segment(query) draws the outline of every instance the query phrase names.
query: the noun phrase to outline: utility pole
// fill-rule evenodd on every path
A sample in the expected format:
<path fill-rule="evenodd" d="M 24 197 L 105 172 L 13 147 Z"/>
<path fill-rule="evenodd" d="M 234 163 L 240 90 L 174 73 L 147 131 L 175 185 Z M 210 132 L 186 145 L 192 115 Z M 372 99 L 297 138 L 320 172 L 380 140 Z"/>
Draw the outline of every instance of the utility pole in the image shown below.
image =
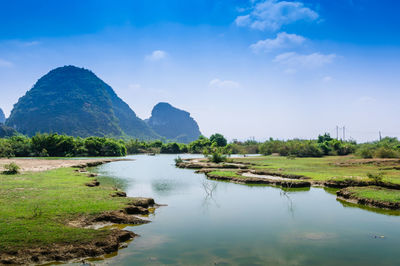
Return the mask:
<path fill-rule="evenodd" d="M 381 131 L 379 131 L 379 141 L 383 140 L 382 139 Z"/>
<path fill-rule="evenodd" d="M 343 141 L 345 141 L 345 126 L 343 126 Z"/>
<path fill-rule="evenodd" d="M 336 138 L 338 141 L 338 136 L 339 132 L 338 134 L 339 130 L 339 128 L 340 127 L 336 126 Z"/>

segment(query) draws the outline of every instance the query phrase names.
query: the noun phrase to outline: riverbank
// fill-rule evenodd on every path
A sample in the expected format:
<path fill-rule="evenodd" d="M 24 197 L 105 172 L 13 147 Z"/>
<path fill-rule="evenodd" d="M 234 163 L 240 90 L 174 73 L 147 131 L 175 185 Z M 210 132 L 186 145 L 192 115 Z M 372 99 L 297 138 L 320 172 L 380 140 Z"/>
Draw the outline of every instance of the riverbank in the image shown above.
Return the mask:
<path fill-rule="evenodd" d="M 400 210 L 400 194 L 398 190 L 394 190 L 373 186 L 368 187 L 350 187 L 339 190 L 337 193 L 338 198 L 347 202 L 365 205 L 372 207 L 393 210 Z"/>
<path fill-rule="evenodd" d="M 196 169 L 196 172 L 203 173 L 210 179 L 246 184 L 264 184 L 283 187 L 284 188 L 292 188 L 318 186 L 341 189 L 354 187 L 359 188 L 363 188 L 375 191 L 374 187 L 379 187 L 379 193 L 369 193 L 370 197 L 369 200 L 357 200 L 358 204 L 368 205 L 380 208 L 400 209 L 400 204 L 394 204 L 383 199 L 378 200 L 380 194 L 390 194 L 394 197 L 397 197 L 400 203 L 400 159 L 359 159 L 352 156 L 335 156 L 319 158 L 290 158 L 278 156 L 258 156 L 256 157 L 251 157 L 229 158 L 228 162 L 224 162 L 218 164 L 210 162 L 206 158 L 184 160 L 177 163 L 178 167 L 183 168 Z M 354 196 L 348 196 L 347 201 L 351 198 L 354 202 Z M 347 194 L 340 195 L 344 200 Z M 371 176 L 379 177 L 377 179 L 371 178 Z"/>
<path fill-rule="evenodd" d="M 107 163 L 119 161 L 130 161 L 131 159 L 114 158 L 110 159 L 111 158 L 81 159 L 77 159 L 45 158 L 38 159 L 34 158 L 14 158 L 10 159 L 0 158 L 0 172 L 4 171 L 4 165 L 12 163 L 16 163 L 20 168 L 20 172 L 37 172 L 50 170 L 65 167 L 83 168 L 88 167 L 92 167 Z"/>
<path fill-rule="evenodd" d="M 130 198 L 123 192 L 107 184 L 86 185 L 96 180 L 93 174 L 86 172 L 84 168 L 114 161 L 119 159 L 61 160 L 57 164 L 55 160 L 30 160 L 17 159 L 17 164 L 24 168 L 23 162 L 29 162 L 30 166 L 35 161 L 41 163 L 45 161 L 50 163 L 47 167 L 53 167 L 57 165 L 61 168 L 37 172 L 30 172 L 26 171 L 15 175 L 6 175 L 0 174 L 0 264 L 40 264 L 55 261 L 66 261 L 91 257 L 95 257 L 114 252 L 125 245 L 124 242 L 133 239 L 136 235 L 132 232 L 111 226 L 115 224 L 142 224 L 150 222 L 144 216 L 153 211 L 154 200 L 142 198 Z M 65 166 L 72 164 L 76 169 Z M 42 169 L 38 166 L 34 169 Z"/>

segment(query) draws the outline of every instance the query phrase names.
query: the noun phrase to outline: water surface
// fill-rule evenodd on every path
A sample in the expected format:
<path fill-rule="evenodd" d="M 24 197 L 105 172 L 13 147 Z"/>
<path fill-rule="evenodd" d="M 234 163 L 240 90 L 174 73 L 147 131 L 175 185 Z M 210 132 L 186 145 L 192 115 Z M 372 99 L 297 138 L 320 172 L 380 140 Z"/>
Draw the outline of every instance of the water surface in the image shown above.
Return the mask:
<path fill-rule="evenodd" d="M 100 166 L 96 169 L 102 176 L 102 182 L 115 182 L 117 186 L 122 186 L 129 196 L 153 197 L 157 203 L 169 205 L 158 209 L 149 218 L 152 222 L 148 224 L 127 228 L 140 235 L 126 249 L 122 249 L 116 256 L 99 263 L 114 265 L 349 265 L 400 265 L 400 219 L 398 212 L 376 210 L 338 202 L 333 191 L 316 188 L 295 190 L 285 193 L 279 188 L 258 185 L 254 186 L 207 180 L 203 174 L 195 174 L 193 170 L 175 168 L 174 161 L 175 155 L 160 155 L 154 156 L 138 155 L 129 157 L 137 160 L 116 162 Z M 194 157 L 191 155 L 185 155 L 181 157 Z"/>

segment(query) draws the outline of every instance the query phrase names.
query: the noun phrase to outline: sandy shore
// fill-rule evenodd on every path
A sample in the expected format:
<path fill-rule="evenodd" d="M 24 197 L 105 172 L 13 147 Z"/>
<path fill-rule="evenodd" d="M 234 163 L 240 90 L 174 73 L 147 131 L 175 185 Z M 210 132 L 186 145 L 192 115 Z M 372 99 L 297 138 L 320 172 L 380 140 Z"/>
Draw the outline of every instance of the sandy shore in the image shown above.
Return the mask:
<path fill-rule="evenodd" d="M 12 162 L 16 163 L 20 167 L 20 171 L 25 172 L 34 172 L 45 171 L 65 167 L 78 167 L 93 166 L 116 161 L 120 161 L 131 160 L 129 159 L 107 159 L 103 158 L 95 159 L 39 159 L 26 159 L 18 158 L 6 159 L 2 158 L 0 161 L 0 171 L 4 170 L 3 166 Z"/>

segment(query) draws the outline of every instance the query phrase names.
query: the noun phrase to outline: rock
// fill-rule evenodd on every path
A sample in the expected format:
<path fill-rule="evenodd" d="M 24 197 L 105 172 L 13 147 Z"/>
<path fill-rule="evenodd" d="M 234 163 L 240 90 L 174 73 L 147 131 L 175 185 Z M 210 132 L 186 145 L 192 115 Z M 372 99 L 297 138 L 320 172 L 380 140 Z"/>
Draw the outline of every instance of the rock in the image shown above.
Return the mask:
<path fill-rule="evenodd" d="M 101 222 L 109 222 L 119 224 L 144 224 L 150 222 L 139 218 L 135 216 L 129 215 L 122 211 L 112 211 L 110 212 L 105 212 L 96 216 L 90 221 L 88 221 L 88 224 L 92 223 Z"/>
<path fill-rule="evenodd" d="M 125 192 L 121 191 L 116 191 L 115 193 L 110 196 L 115 197 L 126 197 L 127 195 Z"/>
<path fill-rule="evenodd" d="M 95 173 L 90 173 L 89 172 L 88 177 L 96 177 L 99 175 Z"/>
<path fill-rule="evenodd" d="M 89 187 L 95 187 L 100 185 L 100 182 L 96 180 L 94 180 L 92 181 L 85 184 L 85 185 Z"/>
<path fill-rule="evenodd" d="M 155 203 L 154 199 L 150 198 L 146 198 L 138 197 L 136 198 L 132 198 L 132 202 L 131 200 L 130 205 L 139 206 L 144 208 L 148 208 L 149 206 L 153 206 Z"/>
<path fill-rule="evenodd" d="M 127 248 L 128 247 L 128 243 L 121 243 L 120 248 L 122 249 L 123 248 Z"/>
<path fill-rule="evenodd" d="M 129 206 L 124 208 L 125 213 L 133 215 L 131 214 L 148 214 L 149 212 L 149 210 L 145 208 L 138 206 Z"/>

